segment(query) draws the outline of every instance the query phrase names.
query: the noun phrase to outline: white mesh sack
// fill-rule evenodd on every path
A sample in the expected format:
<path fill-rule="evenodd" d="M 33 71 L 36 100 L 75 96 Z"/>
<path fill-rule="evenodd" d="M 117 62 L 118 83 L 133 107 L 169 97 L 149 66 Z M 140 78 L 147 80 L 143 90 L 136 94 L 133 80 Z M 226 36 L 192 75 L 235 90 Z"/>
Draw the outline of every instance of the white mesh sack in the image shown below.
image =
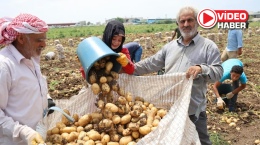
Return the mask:
<path fill-rule="evenodd" d="M 132 92 L 133 98 L 137 96 L 144 98 L 148 102 L 152 103 L 158 108 L 164 108 L 168 110 L 167 114 L 160 122 L 157 128 L 153 131 L 141 139 L 137 144 L 140 145 L 200 145 L 199 137 L 194 124 L 190 120 L 188 114 L 188 109 L 190 101 L 190 96 L 192 84 L 192 79 L 186 79 L 185 73 L 177 73 L 173 74 L 162 75 L 148 76 L 133 76 L 125 74 L 120 74 L 118 81 L 120 88 L 122 88 L 127 92 Z M 69 100 L 65 99 L 55 100 L 56 106 L 57 106 L 63 109 L 68 109 L 71 114 L 78 113 L 76 114 L 82 115 L 90 113 L 96 111 L 96 107 L 94 104 L 96 97 L 92 92 L 90 88 L 83 88 L 78 95 L 72 96 Z M 55 126 L 56 122 L 60 122 L 62 113 L 55 112 L 48 117 L 48 127 L 49 129 Z"/>

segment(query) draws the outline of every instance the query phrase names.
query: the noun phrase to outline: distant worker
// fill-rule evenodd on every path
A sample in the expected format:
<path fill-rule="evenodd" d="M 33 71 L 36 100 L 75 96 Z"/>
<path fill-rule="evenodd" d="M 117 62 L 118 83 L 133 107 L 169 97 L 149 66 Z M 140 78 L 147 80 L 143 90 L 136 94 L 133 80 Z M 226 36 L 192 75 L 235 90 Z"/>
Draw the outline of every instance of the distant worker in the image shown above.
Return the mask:
<path fill-rule="evenodd" d="M 172 35 L 172 41 L 175 37 L 177 33 L 177 40 L 181 35 L 179 28 L 179 27 L 176 27 L 173 34 Z M 176 21 L 176 25 L 178 26 L 178 23 Z"/>
<path fill-rule="evenodd" d="M 128 43 L 123 45 L 123 48 L 127 48 L 130 54 L 131 60 L 133 62 L 139 62 L 141 59 L 142 54 L 142 50 L 143 50 L 141 46 L 138 42 L 130 42 Z"/>
<path fill-rule="evenodd" d="M 222 52 L 221 57 L 221 61 L 223 62 L 228 59 L 233 58 L 237 58 L 239 54 L 240 55 L 242 54 L 243 40 L 243 33 L 241 29 L 232 29 L 228 30 L 228 32 L 227 45 L 224 51 Z"/>

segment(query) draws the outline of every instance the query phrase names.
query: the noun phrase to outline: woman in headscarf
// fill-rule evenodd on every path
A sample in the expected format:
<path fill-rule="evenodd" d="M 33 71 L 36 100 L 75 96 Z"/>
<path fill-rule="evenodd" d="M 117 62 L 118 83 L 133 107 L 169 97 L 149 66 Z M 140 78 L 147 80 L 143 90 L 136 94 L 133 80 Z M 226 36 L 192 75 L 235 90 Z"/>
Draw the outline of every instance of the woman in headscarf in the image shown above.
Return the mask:
<path fill-rule="evenodd" d="M 131 62 L 130 54 L 127 48 L 123 48 L 123 44 L 125 40 L 125 30 L 124 26 L 121 22 L 115 20 L 108 22 L 108 23 L 105 28 L 103 35 L 102 41 L 115 52 L 119 54 L 120 56 L 116 59 L 122 66 L 122 72 L 124 72 L 128 74 L 133 74 L 134 70 L 134 65 L 132 61 Z M 80 70 L 84 78 L 85 78 L 85 74 L 83 69 L 81 66 Z"/>
<path fill-rule="evenodd" d="M 103 34 L 103 38 L 102 39 L 105 44 L 111 48 L 114 52 L 119 53 L 120 57 L 117 58 L 117 60 L 122 66 L 123 71 L 128 74 L 132 74 L 134 71 L 134 65 L 132 61 L 131 60 L 129 52 L 127 48 L 123 48 L 123 44 L 125 40 L 125 30 L 124 26 L 121 22 L 114 20 L 115 21 L 110 21 L 106 26 Z"/>

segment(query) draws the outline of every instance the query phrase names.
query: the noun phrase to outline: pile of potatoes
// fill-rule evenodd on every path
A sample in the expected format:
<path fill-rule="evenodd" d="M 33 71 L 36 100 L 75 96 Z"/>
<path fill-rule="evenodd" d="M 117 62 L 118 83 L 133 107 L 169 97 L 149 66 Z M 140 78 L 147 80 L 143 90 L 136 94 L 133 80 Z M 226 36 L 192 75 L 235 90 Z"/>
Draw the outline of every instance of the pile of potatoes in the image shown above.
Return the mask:
<path fill-rule="evenodd" d="M 133 145 L 156 128 L 161 119 L 167 114 L 167 110 L 161 108 L 157 108 L 152 104 L 146 101 L 141 97 L 137 96 L 133 98 L 132 94 L 130 92 L 126 92 L 121 88 L 119 86 L 117 82 L 118 77 L 118 73 L 111 71 L 113 64 L 109 60 L 109 56 L 100 60 L 94 64 L 90 71 L 89 80 L 93 93 L 98 96 L 97 103 L 98 111 L 94 112 L 90 114 L 86 114 L 80 117 L 77 113 L 72 115 L 76 122 L 71 123 L 65 116 L 62 116 L 61 122 L 57 122 L 55 127 L 48 131 L 47 134 L 46 144 L 49 145 L 118 145 Z M 71 113 L 67 110 L 63 110 L 68 114 Z"/>

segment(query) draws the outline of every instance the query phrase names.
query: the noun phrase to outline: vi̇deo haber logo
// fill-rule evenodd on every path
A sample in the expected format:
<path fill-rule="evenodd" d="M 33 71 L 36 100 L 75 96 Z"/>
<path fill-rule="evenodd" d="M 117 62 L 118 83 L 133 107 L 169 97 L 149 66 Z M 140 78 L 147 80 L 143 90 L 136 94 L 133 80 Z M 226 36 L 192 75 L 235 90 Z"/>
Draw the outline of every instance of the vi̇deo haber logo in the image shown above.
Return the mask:
<path fill-rule="evenodd" d="M 248 12 L 245 10 L 217 10 L 207 9 L 203 9 L 198 13 L 197 20 L 200 26 L 204 28 L 208 29 L 212 28 L 217 24 L 218 29 L 222 28 L 223 29 L 241 29 L 246 28 L 246 21 L 248 20 L 249 16 Z"/>

